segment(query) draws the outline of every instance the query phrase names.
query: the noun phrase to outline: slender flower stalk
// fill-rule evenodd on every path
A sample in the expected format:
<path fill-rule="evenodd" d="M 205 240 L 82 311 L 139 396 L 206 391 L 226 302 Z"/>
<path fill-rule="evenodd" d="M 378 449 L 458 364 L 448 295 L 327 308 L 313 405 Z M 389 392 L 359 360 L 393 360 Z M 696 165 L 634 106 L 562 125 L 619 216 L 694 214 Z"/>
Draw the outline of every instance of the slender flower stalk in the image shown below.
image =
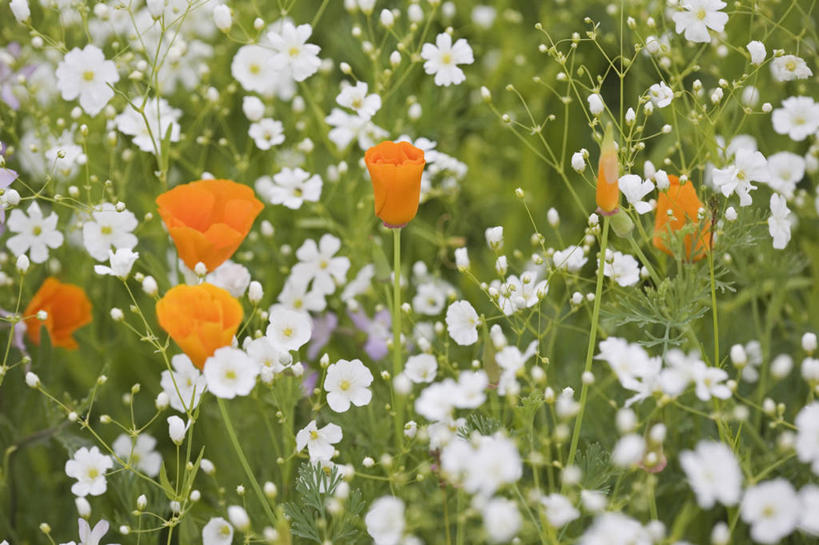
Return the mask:
<path fill-rule="evenodd" d="M 401 268 L 401 248 L 400 241 L 402 228 L 392 229 L 394 241 L 394 258 L 392 323 L 393 335 L 393 372 L 392 377 L 393 381 L 402 372 L 401 349 L 401 333 L 402 329 L 400 272 Z M 393 386 L 394 421 L 396 437 L 395 441 L 400 453 L 402 446 L 403 399 Z"/>

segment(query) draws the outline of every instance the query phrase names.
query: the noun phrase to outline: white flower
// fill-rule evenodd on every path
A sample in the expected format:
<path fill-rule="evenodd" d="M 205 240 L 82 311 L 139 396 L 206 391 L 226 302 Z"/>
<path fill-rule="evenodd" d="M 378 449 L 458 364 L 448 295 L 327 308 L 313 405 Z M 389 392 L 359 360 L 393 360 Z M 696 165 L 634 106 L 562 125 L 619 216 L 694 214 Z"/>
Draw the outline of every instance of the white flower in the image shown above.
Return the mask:
<path fill-rule="evenodd" d="M 786 199 L 778 194 L 775 193 L 771 195 L 770 204 L 771 215 L 768 219 L 769 232 L 773 240 L 773 248 L 782 250 L 786 247 L 791 237 L 791 232 L 790 211 L 787 205 Z"/>
<path fill-rule="evenodd" d="M 312 420 L 307 426 L 299 431 L 296 436 L 296 447 L 299 452 L 303 450 L 306 446 L 308 450 L 311 462 L 328 461 L 333 457 L 335 449 L 332 445 L 341 441 L 343 436 L 341 427 L 331 423 L 320 429 L 317 428 L 316 420 Z"/>
<path fill-rule="evenodd" d="M 100 112 L 114 95 L 114 91 L 109 87 L 120 79 L 114 61 L 106 60 L 102 51 L 95 46 L 89 44 L 83 49 L 75 48 L 67 53 L 56 69 L 57 85 L 64 100 L 73 100 L 79 97 L 80 106 L 90 115 L 95 116 Z"/>
<path fill-rule="evenodd" d="M 62 245 L 64 238 L 62 233 L 57 230 L 58 215 L 53 211 L 48 216 L 44 217 L 36 201 L 33 201 L 25 213 L 18 209 L 13 209 L 7 221 L 8 230 L 15 234 L 6 241 L 7 248 L 18 257 L 28 252 L 33 263 L 42 263 L 46 261 L 49 253 L 48 248 L 55 249 Z"/>
<path fill-rule="evenodd" d="M 469 302 L 464 300 L 454 302 L 447 308 L 446 319 L 447 329 L 450 336 L 457 344 L 464 346 L 474 344 L 478 339 L 477 327 L 479 323 L 479 317 L 475 310 Z"/>
<path fill-rule="evenodd" d="M 350 109 L 354 111 L 363 119 L 370 119 L 381 107 L 382 102 L 380 96 L 374 93 L 368 95 L 368 85 L 364 82 L 357 82 L 355 86 L 349 85 L 343 85 L 341 91 L 335 100 L 339 105 Z"/>
<path fill-rule="evenodd" d="M 190 421 L 186 424 L 179 416 L 173 415 L 166 419 L 168 426 L 168 433 L 169 437 L 174 444 L 178 446 L 184 442 L 185 437 Z"/>
<path fill-rule="evenodd" d="M 229 31 L 232 24 L 232 20 L 231 11 L 229 7 L 223 4 L 214 7 L 212 13 L 215 26 L 221 31 L 225 32 Z"/>
<path fill-rule="evenodd" d="M 304 201 L 318 202 L 322 191 L 322 180 L 320 176 L 311 174 L 299 168 L 283 168 L 281 172 L 274 175 L 272 179 L 274 183 L 270 186 L 268 195 L 272 204 L 282 204 L 291 209 L 299 209 Z"/>
<path fill-rule="evenodd" d="M 251 281 L 251 276 L 249 270 L 243 265 L 227 260 L 206 276 L 205 281 L 211 284 L 222 288 L 229 292 L 235 298 L 241 298 L 247 289 Z"/>
<path fill-rule="evenodd" d="M 812 464 L 812 471 L 819 476 L 819 402 L 813 402 L 800 410 L 795 419 L 795 425 L 797 429 L 795 448 L 799 461 Z M 819 368 L 819 360 L 810 360 L 817 363 L 817 368 Z"/>
<path fill-rule="evenodd" d="M 247 353 L 250 358 L 259 365 L 260 369 L 261 380 L 267 384 L 271 383 L 275 375 L 283 371 L 293 363 L 293 359 L 289 352 L 277 348 L 273 344 L 267 337 L 260 337 L 249 342 L 245 347 Z"/>
<path fill-rule="evenodd" d="M 234 530 L 232 526 L 228 521 L 221 517 L 214 517 L 209 520 L 207 524 L 203 527 L 202 534 L 202 545 L 229 545 L 232 543 Z"/>
<path fill-rule="evenodd" d="M 801 505 L 801 515 L 799 525 L 800 529 L 814 536 L 819 536 L 819 519 L 816 515 L 819 511 L 819 486 L 812 484 L 807 484 L 800 489 L 799 493 L 799 497 Z"/>
<path fill-rule="evenodd" d="M 128 277 L 135 262 L 139 256 L 139 253 L 126 248 L 122 248 L 115 251 L 108 250 L 110 267 L 102 265 L 94 265 L 94 271 L 98 274 L 115 276 L 123 280 Z"/>
<path fill-rule="evenodd" d="M 283 143 L 285 139 L 282 122 L 269 118 L 264 118 L 259 121 L 251 124 L 248 131 L 249 136 L 253 139 L 257 147 L 261 150 L 268 150 L 272 147 Z"/>
<path fill-rule="evenodd" d="M 312 27 L 308 24 L 303 24 L 296 27 L 291 21 L 284 21 L 278 30 L 270 31 L 266 36 L 275 53 L 272 57 L 276 63 L 286 67 L 292 75 L 293 79 L 299 82 L 303 81 L 315 73 L 321 64 L 318 54 L 320 50 L 319 46 L 307 42 L 312 32 Z"/>
<path fill-rule="evenodd" d="M 771 64 L 771 71 L 773 76 L 776 80 L 781 82 L 799 79 L 806 79 L 812 76 L 813 73 L 804 60 L 800 57 L 793 55 L 783 55 L 774 59 Z"/>
<path fill-rule="evenodd" d="M 726 506 L 734 506 L 739 502 L 742 490 L 742 483 L 743 477 L 738 463 L 730 448 L 721 442 L 711 441 L 700 441 L 697 445 L 695 451 L 683 451 L 680 455 L 680 463 L 686 474 L 689 484 L 696 493 L 699 506 L 705 509 L 711 509 L 717 501 Z"/>
<path fill-rule="evenodd" d="M 800 518 L 800 504 L 799 499 L 792 485 L 786 479 L 779 478 L 762 482 L 748 489 L 743 498 L 740 510 L 743 521 L 751 525 L 751 537 L 759 543 L 770 544 L 778 543 L 785 537 L 795 530 Z"/>
<path fill-rule="evenodd" d="M 83 518 L 78 518 L 79 535 L 80 543 L 76 544 L 72 541 L 63 545 L 99 545 L 100 540 L 107 532 L 109 528 L 109 522 L 103 519 L 99 520 L 92 530 L 87 520 Z M 90 504 L 83 498 L 76 498 L 76 503 L 79 507 L 81 501 L 85 502 L 85 506 Z M 90 515 L 90 505 L 88 508 L 88 514 L 86 517 Z M 2 543 L 8 545 L 4 540 Z M 83 516 L 82 511 L 80 516 Z"/>
<path fill-rule="evenodd" d="M 309 341 L 312 334 L 312 322 L 309 317 L 304 313 L 283 308 L 279 308 L 270 314 L 270 323 L 266 331 L 266 336 L 273 344 L 277 348 L 284 351 L 297 350 Z"/>
<path fill-rule="evenodd" d="M 570 245 L 564 250 L 554 252 L 552 260 L 556 268 L 567 271 L 571 273 L 575 273 L 579 271 L 587 261 L 587 259 L 582 248 L 575 245 Z"/>
<path fill-rule="evenodd" d="M 365 522 L 368 534 L 373 538 L 375 545 L 401 545 L 405 524 L 404 513 L 405 509 L 404 502 L 395 496 L 383 496 L 373 502 L 365 517 Z"/>
<path fill-rule="evenodd" d="M 412 303 L 413 310 L 418 313 L 436 317 L 443 309 L 446 303 L 447 297 L 447 293 L 451 288 L 448 284 L 437 281 L 430 281 L 419 285 L 416 294 L 413 298 Z"/>
<path fill-rule="evenodd" d="M 27 0 L 11 0 L 9 6 L 16 20 L 21 23 L 27 21 L 30 17 L 30 9 Z"/>
<path fill-rule="evenodd" d="M 580 511 L 575 508 L 567 497 L 557 493 L 553 493 L 540 499 L 545 509 L 545 515 L 550 525 L 556 528 L 560 528 L 580 517 Z"/>
<path fill-rule="evenodd" d="M 727 385 L 722 382 L 728 379 L 727 372 L 717 367 L 712 367 L 708 366 L 698 358 L 693 364 L 690 370 L 692 378 L 695 384 L 695 392 L 697 397 L 702 401 L 708 401 L 713 397 L 721 399 L 727 399 L 731 397 L 731 392 Z"/>
<path fill-rule="evenodd" d="M 768 185 L 773 189 L 788 199 L 793 197 L 797 184 L 801 181 L 805 174 L 806 168 L 806 162 L 803 157 L 794 153 L 783 151 L 772 155 L 768 157 L 768 168 L 770 175 Z"/>
<path fill-rule="evenodd" d="M 227 508 L 228 513 L 228 517 L 233 526 L 239 530 L 240 532 L 247 533 L 250 528 L 250 519 L 246 510 L 242 507 L 238 505 L 232 505 Z"/>
<path fill-rule="evenodd" d="M 486 396 L 485 392 L 489 384 L 488 377 L 485 371 L 461 371 L 459 375 L 455 396 L 452 402 L 455 407 L 463 409 L 472 409 L 480 407 L 486 401 Z"/>
<path fill-rule="evenodd" d="M 670 87 L 663 81 L 650 85 L 649 92 L 649 97 L 654 105 L 659 108 L 663 108 L 669 105 L 674 97 L 674 93 Z"/>
<path fill-rule="evenodd" d="M 654 190 L 654 183 L 650 180 L 644 180 L 639 175 L 627 174 L 619 178 L 619 186 L 620 190 L 638 214 L 644 214 L 652 210 L 652 205 L 642 200 L 647 194 Z"/>
<path fill-rule="evenodd" d="M 345 281 L 347 272 L 350 266 L 350 260 L 343 256 L 334 257 L 341 247 L 341 240 L 331 234 L 324 234 L 317 245 L 313 239 L 306 240 L 296 253 L 300 262 L 293 267 L 292 274 L 306 281 L 312 280 L 314 289 L 328 295 L 334 292 L 337 284 L 341 284 Z"/>
<path fill-rule="evenodd" d="M 816 103 L 812 97 L 796 96 L 783 100 L 782 107 L 775 110 L 772 115 L 773 129 L 780 134 L 787 134 L 793 141 L 801 141 L 819 129 L 819 103 Z"/>
<path fill-rule="evenodd" d="M 432 354 L 419 354 L 408 357 L 405 367 L 404 372 L 411 381 L 415 383 L 430 383 L 435 379 L 437 372 L 437 359 Z"/>
<path fill-rule="evenodd" d="M 594 522 L 581 537 L 577 544 L 582 545 L 649 545 L 655 542 L 648 530 L 637 521 L 623 514 L 615 512 L 605 512 L 595 518 Z"/>
<path fill-rule="evenodd" d="M 460 269 L 468 269 L 470 265 L 470 261 L 468 251 L 466 247 L 455 248 L 454 254 L 456 266 Z"/>
<path fill-rule="evenodd" d="M 367 405 L 373 397 L 369 387 L 373 380 L 373 374 L 358 358 L 351 361 L 341 359 L 327 368 L 323 386 L 327 394 L 327 403 L 333 411 L 341 413 L 349 410 L 351 403 L 358 407 Z"/>
<path fill-rule="evenodd" d="M 261 99 L 255 96 L 249 95 L 244 97 L 243 96 L 242 106 L 242 110 L 249 121 L 254 122 L 261 120 L 264 116 L 265 106 Z"/>
<path fill-rule="evenodd" d="M 458 386 L 456 382 L 450 378 L 448 378 L 440 382 L 434 382 L 424 389 L 416 400 L 414 406 L 417 413 L 431 421 L 442 421 L 449 418 L 454 408 L 455 398 L 458 394 Z"/>
<path fill-rule="evenodd" d="M 482 508 L 483 524 L 490 541 L 494 543 L 504 543 L 508 542 L 514 538 L 520 529 L 522 521 L 520 513 L 515 502 L 504 498 L 493 498 Z"/>
<path fill-rule="evenodd" d="M 595 116 L 600 115 L 605 109 L 605 104 L 600 94 L 595 93 L 588 96 L 587 100 L 589 107 L 590 112 Z"/>
<path fill-rule="evenodd" d="M 477 448 L 466 462 L 466 476 L 464 480 L 464 489 L 470 493 L 476 493 L 486 497 L 491 495 L 503 485 L 515 483 L 521 478 L 523 469 L 520 455 L 513 441 L 499 434 L 488 437 L 481 437 Z"/>
<path fill-rule="evenodd" d="M 770 178 L 766 158 L 759 152 L 744 148 L 737 151 L 734 164 L 722 169 L 713 169 L 713 184 L 727 197 L 734 193 L 740 197 L 740 206 L 747 206 L 753 203 L 749 192 L 757 188 L 750 182 L 757 181 L 766 183 Z"/>
<path fill-rule="evenodd" d="M 767 54 L 765 46 L 762 42 L 757 40 L 754 40 L 749 42 L 746 46 L 751 58 L 751 63 L 757 66 L 761 65 L 764 61 Z"/>
<path fill-rule="evenodd" d="M 95 446 L 90 449 L 83 447 L 75 452 L 72 459 L 67 461 L 65 465 L 66 476 L 77 479 L 77 482 L 72 485 L 71 491 L 74 495 L 83 497 L 87 495 L 97 496 L 103 494 L 107 488 L 105 472 L 113 467 L 114 463 L 111 457 L 103 454 Z"/>
<path fill-rule="evenodd" d="M 45 157 L 49 168 L 62 179 L 67 180 L 74 178 L 77 174 L 82 160 L 87 158 L 83 151 L 82 147 L 75 143 L 72 131 L 67 129 L 56 139 L 50 139 L 51 146 L 45 153 Z"/>
<path fill-rule="evenodd" d="M 708 29 L 718 32 L 722 32 L 728 20 L 728 15 L 720 11 L 727 4 L 719 0 L 683 0 L 682 5 L 685 11 L 674 12 L 673 18 L 677 33 L 684 33 L 686 39 L 693 42 L 709 42 L 711 38 Z"/>
<path fill-rule="evenodd" d="M 283 70 L 285 61 L 277 55 L 271 54 L 270 49 L 257 45 L 246 45 L 239 48 L 233 58 L 231 64 L 231 74 L 246 91 L 257 92 L 264 96 L 272 96 L 275 92 L 278 85 L 277 80 L 287 75 Z M 258 119 L 251 119 L 251 121 L 258 121 Z"/>
<path fill-rule="evenodd" d="M 326 307 L 326 297 L 324 293 L 316 289 L 308 290 L 309 282 L 310 279 L 305 279 L 295 275 L 291 275 L 286 281 L 278 297 L 279 304 L 289 309 L 301 312 L 322 312 Z"/>
<path fill-rule="evenodd" d="M 571 161 L 571 165 L 574 170 L 579 173 L 584 173 L 586 166 L 586 161 L 584 153 L 587 150 L 582 149 L 572 154 Z"/>
<path fill-rule="evenodd" d="M 221 398 L 230 399 L 236 396 L 244 396 L 249 394 L 255 385 L 259 370 L 259 365 L 255 362 L 243 351 L 232 347 L 226 346 L 216 350 L 213 355 L 206 360 L 203 373 L 206 381 L 208 390 L 216 396 Z"/>
<path fill-rule="evenodd" d="M 133 143 L 142 151 L 156 154 L 161 147 L 161 143 L 168 134 L 170 142 L 178 142 L 180 138 L 180 128 L 178 121 L 182 114 L 181 110 L 171 107 L 165 99 L 153 97 L 146 101 L 144 107 L 144 116 L 130 105 L 113 120 L 119 131 L 132 137 Z M 142 97 L 137 97 L 131 100 L 136 106 L 141 106 L 143 101 Z"/>
<path fill-rule="evenodd" d="M 615 337 L 611 337 L 599 343 L 600 353 L 594 358 L 606 361 L 610 366 L 623 387 L 637 393 L 635 396 L 626 401 L 626 407 L 650 397 L 657 386 L 661 365 L 659 358 L 651 358 L 642 346 L 636 343 L 629 343 L 623 339 Z"/>
<path fill-rule="evenodd" d="M 645 439 L 641 436 L 633 433 L 622 436 L 616 444 L 612 452 L 611 457 L 612 463 L 616 466 L 625 468 L 633 466 L 639 463 L 643 458 L 645 452 L 646 444 Z"/>
<path fill-rule="evenodd" d="M 503 247 L 504 240 L 503 235 L 504 230 L 502 226 L 496 226 L 485 229 L 485 237 L 488 247 L 494 251 L 500 251 Z"/>
<path fill-rule="evenodd" d="M 465 73 L 456 65 L 463 64 L 472 64 L 474 59 L 472 50 L 465 39 L 461 38 L 453 44 L 451 36 L 445 32 L 437 35 L 435 45 L 428 43 L 424 44 L 420 56 L 425 60 L 424 69 L 427 74 L 435 75 L 434 83 L 439 86 L 448 86 L 452 84 L 461 84 L 465 79 Z"/>
<path fill-rule="evenodd" d="M 138 223 L 134 214 L 128 210 L 117 211 L 116 207 L 110 203 L 104 203 L 101 208 L 91 213 L 92 219 L 83 223 L 82 233 L 84 246 L 90 255 L 98 261 L 104 261 L 109 258 L 109 251 L 112 247 L 116 249 L 131 249 L 137 244 L 138 240 L 132 233 Z"/>
<path fill-rule="evenodd" d="M 128 435 L 123 433 L 119 435 L 112 445 L 113 452 L 121 459 L 127 462 L 150 477 L 155 477 L 159 474 L 162 458 L 160 454 L 154 450 L 156 445 L 156 439 L 150 435 L 144 433 L 137 436 L 135 441 Z"/>
<path fill-rule="evenodd" d="M 184 354 L 179 354 L 172 357 L 171 362 L 173 368 L 172 372 L 168 370 L 162 371 L 160 385 L 167 396 L 171 406 L 174 410 L 185 413 L 187 408 L 192 410 L 198 405 L 202 394 L 206 389 L 207 381 L 193 364 L 188 356 Z"/>
<path fill-rule="evenodd" d="M 606 258 L 604 262 L 604 275 L 611 278 L 616 281 L 618 285 L 625 287 L 632 286 L 638 283 L 640 279 L 640 265 L 633 256 L 616 251 L 613 252 L 607 248 L 606 253 Z"/>
<path fill-rule="evenodd" d="M 369 120 L 358 115 L 350 114 L 338 108 L 333 108 L 330 114 L 324 119 L 332 128 L 328 134 L 328 138 L 340 149 L 345 149 L 355 139 L 361 149 L 365 150 L 374 145 L 377 140 L 380 140 L 388 136 L 388 132 L 374 124 Z"/>

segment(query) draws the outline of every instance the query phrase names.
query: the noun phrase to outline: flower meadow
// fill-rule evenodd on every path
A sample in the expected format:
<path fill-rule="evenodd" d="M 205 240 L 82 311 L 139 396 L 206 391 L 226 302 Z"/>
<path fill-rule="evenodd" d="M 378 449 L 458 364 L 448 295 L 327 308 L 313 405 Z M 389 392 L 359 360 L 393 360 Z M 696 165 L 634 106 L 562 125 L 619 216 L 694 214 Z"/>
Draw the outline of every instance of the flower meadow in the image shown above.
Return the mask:
<path fill-rule="evenodd" d="M 464 544 L 697 545 L 817 543 L 819 529 L 819 8 L 813 0 L 174 0 L 0 0 L 0 525 L 2 545 L 191 544 Z"/>

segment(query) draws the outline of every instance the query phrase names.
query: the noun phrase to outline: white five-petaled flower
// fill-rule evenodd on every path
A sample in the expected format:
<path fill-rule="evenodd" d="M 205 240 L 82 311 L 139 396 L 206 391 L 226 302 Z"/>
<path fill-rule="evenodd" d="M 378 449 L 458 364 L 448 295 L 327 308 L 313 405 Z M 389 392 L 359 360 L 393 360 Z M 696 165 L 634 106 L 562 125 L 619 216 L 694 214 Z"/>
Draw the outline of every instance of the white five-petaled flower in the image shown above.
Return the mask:
<path fill-rule="evenodd" d="M 405 508 L 404 502 L 395 496 L 382 496 L 373 502 L 365 517 L 365 522 L 368 534 L 373 538 L 375 545 L 399 545 L 402 541 L 405 524 L 404 512 Z"/>
<path fill-rule="evenodd" d="M 669 105 L 674 97 L 674 93 L 670 87 L 665 82 L 661 81 L 650 86 L 649 91 L 649 97 L 654 105 L 659 108 L 663 108 Z"/>
<path fill-rule="evenodd" d="M 739 502 L 742 490 L 742 473 L 738 463 L 731 449 L 723 443 L 714 441 L 700 441 L 694 451 L 684 450 L 680 455 L 680 463 L 686 475 L 690 485 L 697 495 L 697 502 L 703 509 L 711 509 L 717 501 L 726 506 L 734 506 Z"/>
<path fill-rule="evenodd" d="M 447 329 L 451 338 L 458 344 L 464 346 L 474 344 L 478 339 L 477 327 L 480 321 L 478 314 L 468 301 L 462 300 L 451 303 L 447 310 L 446 319 Z"/>
<path fill-rule="evenodd" d="M 757 188 L 750 183 L 754 181 L 767 183 L 770 177 L 766 158 L 759 152 L 743 148 L 737 151 L 734 164 L 721 169 L 713 169 L 713 182 L 726 197 L 736 192 L 740 199 L 740 206 L 747 206 L 753 203 L 749 192 Z"/>
<path fill-rule="evenodd" d="M 771 195 L 770 204 L 771 215 L 768 219 L 769 232 L 773 240 L 773 247 L 780 250 L 786 248 L 791 236 L 791 232 L 790 211 L 787 205 L 786 199 L 778 194 L 775 193 Z"/>
<path fill-rule="evenodd" d="M 139 253 L 126 248 L 122 248 L 115 251 L 108 250 L 110 266 L 100 265 L 94 265 L 94 271 L 98 274 L 115 276 L 121 279 L 126 279 L 130 273 L 133 266 L 139 255 Z"/>
<path fill-rule="evenodd" d="M 368 95 L 368 85 L 364 82 L 357 82 L 356 85 L 343 85 L 341 91 L 335 100 L 339 105 L 350 109 L 354 111 L 363 119 L 370 119 L 381 108 L 382 102 L 380 96 L 374 93 Z"/>
<path fill-rule="evenodd" d="M 341 247 L 341 240 L 331 234 L 326 234 L 321 237 L 318 244 L 312 239 L 306 240 L 296 253 L 299 263 L 292 268 L 292 274 L 306 280 L 310 278 L 313 282 L 313 287 L 323 293 L 328 295 L 334 292 L 337 284 L 343 283 L 350 266 L 350 259 L 344 256 L 335 256 Z"/>
<path fill-rule="evenodd" d="M 409 379 L 414 383 L 430 383 L 435 379 L 437 372 L 437 359 L 432 354 L 419 354 L 408 357 L 404 372 Z"/>
<path fill-rule="evenodd" d="M 113 120 L 119 131 L 132 137 L 133 142 L 140 150 L 150 153 L 157 154 L 161 147 L 163 141 L 167 136 L 170 142 L 178 142 L 180 138 L 180 127 L 178 121 L 182 114 L 181 110 L 171 107 L 165 99 L 154 97 L 146 100 L 142 114 L 132 106 L 127 106 L 124 111 Z M 138 97 L 131 100 L 136 105 L 142 105 L 142 98 Z"/>
<path fill-rule="evenodd" d="M 604 275 L 611 278 L 616 281 L 619 286 L 626 287 L 634 285 L 638 283 L 640 279 L 640 266 L 636 259 L 631 255 L 607 249 L 604 264 Z"/>
<path fill-rule="evenodd" d="M 358 359 L 350 361 L 342 359 L 328 367 L 324 383 L 324 389 L 327 393 L 327 403 L 334 412 L 346 412 L 350 407 L 351 403 L 358 407 L 367 405 L 373 397 L 369 387 L 373 380 L 373 376 L 370 370 Z"/>
<path fill-rule="evenodd" d="M 803 58 L 793 55 L 782 55 L 774 59 L 771 64 L 771 72 L 775 79 L 782 82 L 798 79 L 807 79 L 814 74 Z"/>
<path fill-rule="evenodd" d="M 762 482 L 748 489 L 744 495 L 740 509 L 742 519 L 751 526 L 751 538 L 759 543 L 770 544 L 778 543 L 796 529 L 800 517 L 801 509 L 800 502 L 796 492 L 791 483 L 781 477 L 776 479 Z"/>
<path fill-rule="evenodd" d="M 792 96 L 782 101 L 782 107 L 775 110 L 772 115 L 773 129 L 779 134 L 787 134 L 793 141 L 802 141 L 819 129 L 819 104 L 810 96 Z"/>
<path fill-rule="evenodd" d="M 294 80 L 303 81 L 315 73 L 321 64 L 318 54 L 320 50 L 319 46 L 307 42 L 312 33 L 312 25 L 306 24 L 295 26 L 291 21 L 284 21 L 279 28 L 268 33 L 267 38 L 275 52 L 273 56 L 275 62 L 288 68 Z"/>
<path fill-rule="evenodd" d="M 299 209 L 304 201 L 315 202 L 319 200 L 322 189 L 322 178 L 318 175 L 309 173 L 300 168 L 284 168 L 272 177 L 272 183 L 267 190 L 272 204 L 282 204 L 291 209 Z"/>
<path fill-rule="evenodd" d="M 144 433 L 137 436 L 135 440 L 128 435 L 124 433 L 119 435 L 112 445 L 113 452 L 121 459 L 127 462 L 150 477 L 156 477 L 159 473 L 162 460 L 162 456 L 154 450 L 156 445 L 156 440 L 153 436 Z"/>
<path fill-rule="evenodd" d="M 228 545 L 232 544 L 234 531 L 233 527 L 228 521 L 221 517 L 214 517 L 209 520 L 207 524 L 203 527 L 202 534 L 202 545 Z"/>
<path fill-rule="evenodd" d="M 427 74 L 435 75 L 434 84 L 441 86 L 448 86 L 452 84 L 461 84 L 465 79 L 465 73 L 456 65 L 463 64 L 472 64 L 474 59 L 472 50 L 465 39 L 461 38 L 453 44 L 451 35 L 441 32 L 436 38 L 436 44 L 425 43 L 421 52 L 421 57 L 425 60 L 424 69 Z"/>
<path fill-rule="evenodd" d="M 282 372 L 294 362 L 289 352 L 278 348 L 265 336 L 250 341 L 245 347 L 248 356 L 256 362 L 260 367 L 260 377 L 262 381 L 267 384 L 271 383 L 275 375 Z"/>
<path fill-rule="evenodd" d="M 79 536 L 80 542 L 76 543 L 72 541 L 61 545 L 99 545 L 101 539 L 107 532 L 110 526 L 108 521 L 103 519 L 99 520 L 96 525 L 92 529 L 88 521 L 83 518 L 78 518 Z M 5 541 L 1 543 L 6 543 Z"/>
<path fill-rule="evenodd" d="M 328 461 L 333 457 L 335 450 L 332 445 L 341 441 L 343 437 L 342 429 L 337 425 L 330 423 L 320 429 L 318 428 L 315 420 L 312 421 L 296 434 L 296 447 L 299 452 L 307 447 L 311 462 Z"/>
<path fill-rule="evenodd" d="M 270 314 L 270 322 L 266 331 L 266 336 L 275 347 L 283 351 L 297 350 L 311 339 L 312 331 L 312 322 L 310 318 L 306 313 L 287 309 L 281 306 L 277 306 Z"/>
<path fill-rule="evenodd" d="M 650 180 L 643 180 L 641 176 L 633 174 L 627 174 L 619 178 L 619 188 L 628 201 L 634 208 L 638 214 L 644 214 L 652 210 L 652 205 L 642 200 L 647 194 L 654 190 L 654 183 Z"/>
<path fill-rule="evenodd" d="M 174 410 L 185 413 L 187 409 L 193 410 L 199 403 L 201 397 L 207 386 L 207 381 L 193 364 L 188 356 L 184 354 L 179 354 L 172 357 L 171 362 L 173 372 L 167 370 L 162 371 L 160 385 L 168 397 L 171 406 Z"/>
<path fill-rule="evenodd" d="M 283 78 L 284 59 L 271 53 L 270 49 L 254 44 L 242 46 L 238 50 L 231 61 L 231 74 L 246 91 L 257 92 L 264 96 L 270 96 L 274 94 L 277 85 L 276 80 Z M 251 119 L 256 122 L 259 119 Z"/>
<path fill-rule="evenodd" d="M 282 122 L 269 118 L 264 118 L 259 121 L 251 124 L 248 131 L 249 136 L 253 139 L 258 149 L 265 151 L 284 142 L 285 140 Z"/>
<path fill-rule="evenodd" d="M 556 528 L 560 528 L 580 517 L 580 511 L 572 505 L 572 503 L 566 496 L 557 493 L 553 493 L 541 498 L 541 502 L 545 508 L 545 515 L 550 525 Z"/>
<path fill-rule="evenodd" d="M 686 39 L 693 42 L 709 42 L 711 38 L 709 33 L 709 29 L 719 32 L 723 31 L 729 15 L 719 11 L 727 5 L 720 0 L 683 0 L 682 5 L 684 11 L 679 11 L 673 14 L 677 34 L 683 33 Z"/>
<path fill-rule="evenodd" d="M 82 497 L 88 495 L 97 496 L 105 493 L 107 486 L 105 472 L 113 467 L 114 463 L 111 457 L 100 452 L 97 446 L 90 449 L 83 447 L 75 452 L 72 459 L 68 460 L 65 465 L 66 476 L 77 479 L 70 489 L 74 495 Z"/>
<path fill-rule="evenodd" d="M 109 87 L 120 79 L 114 61 L 106 60 L 104 54 L 98 47 L 89 44 L 83 49 L 75 48 L 67 53 L 56 69 L 57 85 L 64 100 L 75 100 L 78 96 L 81 107 L 91 116 L 97 115 L 114 95 L 114 91 Z"/>
<path fill-rule="evenodd" d="M 33 201 L 25 213 L 18 209 L 13 209 L 7 222 L 8 230 L 16 234 L 8 239 L 6 245 L 16 257 L 29 252 L 31 261 L 35 263 L 44 263 L 48 257 L 48 248 L 55 249 L 62 245 L 64 238 L 62 233 L 57 230 L 58 215 L 53 211 L 47 217 L 43 217 L 42 211 L 36 201 Z"/>
<path fill-rule="evenodd" d="M 132 234 L 138 223 L 134 214 L 128 210 L 118 211 L 112 203 L 104 203 L 100 208 L 91 213 L 91 219 L 83 224 L 82 233 L 84 246 L 91 256 L 98 261 L 104 261 L 109 258 L 109 252 L 110 248 L 119 249 L 123 248 L 130 249 L 137 245 L 138 240 L 136 236 Z"/>
<path fill-rule="evenodd" d="M 249 394 L 255 385 L 260 366 L 243 351 L 229 346 L 225 346 L 216 350 L 213 355 L 206 360 L 203 373 L 206 381 L 208 390 L 216 396 L 222 398 L 231 399 L 237 396 L 244 396 Z"/>
<path fill-rule="evenodd" d="M 810 463 L 813 473 L 819 476 L 819 402 L 814 401 L 800 410 L 796 417 L 795 422 L 797 433 L 795 445 L 795 450 L 800 461 L 804 463 Z M 819 367 L 817 360 L 805 359 L 809 361 L 817 362 L 816 368 Z"/>
<path fill-rule="evenodd" d="M 564 270 L 571 273 L 575 273 L 579 271 L 588 260 L 581 246 L 571 245 L 565 249 L 554 252 L 552 259 L 554 266 L 558 269 Z"/>

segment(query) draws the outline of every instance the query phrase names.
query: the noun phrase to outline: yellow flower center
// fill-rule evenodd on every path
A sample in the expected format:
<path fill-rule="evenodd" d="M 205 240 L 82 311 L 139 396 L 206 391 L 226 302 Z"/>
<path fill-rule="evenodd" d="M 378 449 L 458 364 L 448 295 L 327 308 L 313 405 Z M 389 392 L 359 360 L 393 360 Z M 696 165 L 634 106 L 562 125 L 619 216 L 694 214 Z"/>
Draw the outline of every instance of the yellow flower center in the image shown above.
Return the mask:
<path fill-rule="evenodd" d="M 261 69 L 259 65 L 255 64 L 250 64 L 249 69 L 250 73 L 256 75 L 260 73 Z"/>
<path fill-rule="evenodd" d="M 696 15 L 698 20 L 703 20 L 706 18 L 707 12 L 703 9 L 699 9 Z"/>
<path fill-rule="evenodd" d="M 285 337 L 289 337 L 292 336 L 293 332 L 293 329 L 289 327 L 288 327 L 283 330 L 283 334 Z"/>
<path fill-rule="evenodd" d="M 318 432 L 314 430 L 310 432 L 310 436 L 312 440 L 317 440 L 319 437 Z"/>
<path fill-rule="evenodd" d="M 113 229 L 109 226 L 106 225 L 101 227 L 101 233 L 105 235 L 108 235 L 112 233 Z"/>
<path fill-rule="evenodd" d="M 300 49 L 297 47 L 291 47 L 288 52 L 290 56 L 291 57 L 295 57 L 300 53 Z"/>
<path fill-rule="evenodd" d="M 33 235 L 37 236 L 41 234 L 42 232 L 42 227 L 38 225 L 39 226 L 36 226 L 32 229 Z"/>
<path fill-rule="evenodd" d="M 452 55 L 449 53 L 444 53 L 441 57 L 441 63 L 447 65 L 452 63 Z"/>
<path fill-rule="evenodd" d="M 88 70 L 83 73 L 83 78 L 85 81 L 89 81 L 89 82 L 94 80 L 95 75 L 94 71 L 90 70 Z"/>
<path fill-rule="evenodd" d="M 339 386 L 342 391 L 346 391 L 350 388 L 351 384 L 348 380 L 342 380 L 339 385 Z"/>

